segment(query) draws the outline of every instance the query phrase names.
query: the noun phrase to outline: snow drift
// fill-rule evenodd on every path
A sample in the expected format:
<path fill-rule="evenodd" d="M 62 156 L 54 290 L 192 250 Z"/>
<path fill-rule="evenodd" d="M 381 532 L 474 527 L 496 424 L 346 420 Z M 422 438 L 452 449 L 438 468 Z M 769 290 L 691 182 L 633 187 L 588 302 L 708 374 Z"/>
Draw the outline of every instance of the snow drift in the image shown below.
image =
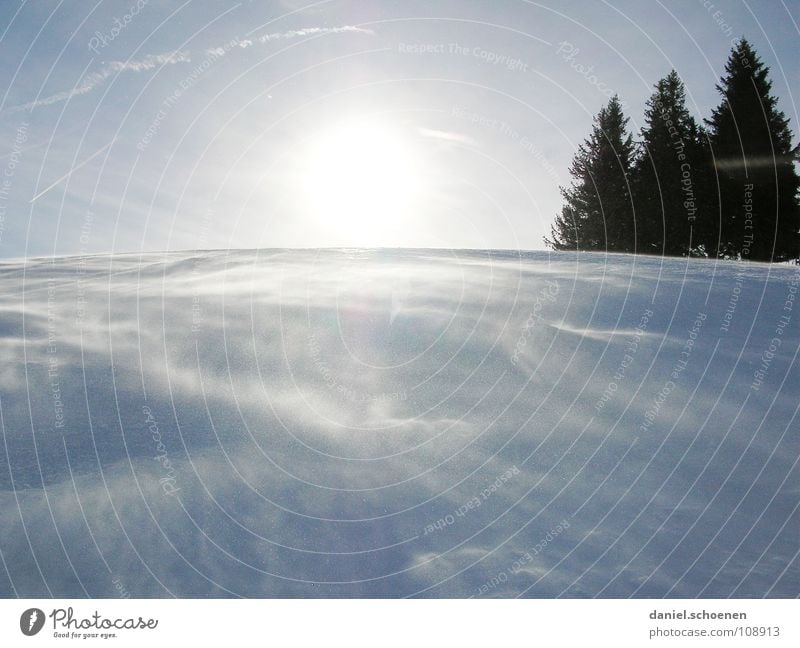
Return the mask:
<path fill-rule="evenodd" d="M 784 597 L 800 595 L 800 472 L 798 468 L 798 268 L 650 257 L 473 251 L 259 250 L 34 259 L 0 264 L 0 596 L 271 596 Z"/>

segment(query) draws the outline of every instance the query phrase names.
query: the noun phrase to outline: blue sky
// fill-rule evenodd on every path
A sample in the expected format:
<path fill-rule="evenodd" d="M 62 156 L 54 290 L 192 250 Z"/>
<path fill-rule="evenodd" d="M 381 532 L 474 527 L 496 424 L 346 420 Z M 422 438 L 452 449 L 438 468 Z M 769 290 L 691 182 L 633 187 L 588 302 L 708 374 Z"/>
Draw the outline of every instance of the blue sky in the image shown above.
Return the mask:
<path fill-rule="evenodd" d="M 779 104 L 797 133 L 798 114 L 800 6 L 797 2 L 528 2 L 524 1 L 358 2 L 220 2 L 135 0 L 88 2 L 3 2 L 0 8 L 0 91 L 0 257 L 235 247 L 400 246 L 538 249 L 560 204 L 558 185 L 568 182 L 567 167 L 597 111 L 615 91 L 625 103 L 632 131 L 638 131 L 644 102 L 657 80 L 675 68 L 687 84 L 690 109 L 702 118 L 719 102 L 715 88 L 733 40 L 745 34 L 769 66 Z"/>

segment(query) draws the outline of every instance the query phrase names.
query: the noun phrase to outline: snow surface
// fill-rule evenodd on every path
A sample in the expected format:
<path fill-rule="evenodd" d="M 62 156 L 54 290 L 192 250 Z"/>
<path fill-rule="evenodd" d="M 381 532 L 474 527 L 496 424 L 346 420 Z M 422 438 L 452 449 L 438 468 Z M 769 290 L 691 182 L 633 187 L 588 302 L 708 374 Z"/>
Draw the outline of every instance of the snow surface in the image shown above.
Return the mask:
<path fill-rule="evenodd" d="M 136 596 L 783 597 L 800 595 L 800 484 L 798 428 L 799 269 L 793 267 L 648 257 L 471 251 L 263 250 L 49 258 L 0 263 L 0 557 L 0 596 Z"/>

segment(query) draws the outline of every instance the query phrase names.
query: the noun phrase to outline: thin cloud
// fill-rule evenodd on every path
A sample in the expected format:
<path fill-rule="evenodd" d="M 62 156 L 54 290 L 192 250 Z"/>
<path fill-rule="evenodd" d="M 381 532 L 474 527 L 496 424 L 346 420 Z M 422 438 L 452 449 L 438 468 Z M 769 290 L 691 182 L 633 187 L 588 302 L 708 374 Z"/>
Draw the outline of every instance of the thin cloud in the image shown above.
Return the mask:
<path fill-rule="evenodd" d="M 113 140 L 91 155 L 78 165 L 71 168 L 69 172 L 51 184 L 46 188 L 35 195 L 29 202 L 32 203 L 73 174 L 76 171 L 82 167 L 109 148 L 113 144 Z"/>
<path fill-rule="evenodd" d="M 276 40 L 284 40 L 306 36 L 331 34 L 351 32 L 374 35 L 372 30 L 350 25 L 331 27 L 332 28 L 316 27 L 304 28 L 296 30 L 291 30 L 284 32 L 267 34 L 260 36 L 257 40 L 262 43 L 265 43 Z"/>
<path fill-rule="evenodd" d="M 190 62 L 190 57 L 187 51 L 174 51 L 165 53 L 147 56 L 141 60 L 113 61 L 106 64 L 98 71 L 89 74 L 76 86 L 72 90 L 65 91 L 21 105 L 9 108 L 7 112 L 28 111 L 37 108 L 50 105 L 71 99 L 73 97 L 86 94 L 105 83 L 109 78 L 123 72 L 137 72 L 148 71 L 159 67 L 181 63 Z"/>
<path fill-rule="evenodd" d="M 110 78 L 120 73 L 149 71 L 160 67 L 182 63 L 190 63 L 192 59 L 188 51 L 173 51 L 154 55 L 148 55 L 141 60 L 113 61 L 106 64 L 99 70 L 88 74 L 74 88 L 7 109 L 6 113 L 27 111 L 69 100 L 74 97 L 87 94 L 103 84 Z M 245 48 L 274 41 L 287 40 L 301 37 L 343 33 L 357 33 L 375 35 L 372 30 L 350 25 L 333 27 L 312 27 L 265 34 L 254 39 L 243 39 L 235 41 L 239 48 Z M 230 51 L 228 48 L 217 47 L 206 49 L 205 53 L 217 56 L 223 56 Z"/>
<path fill-rule="evenodd" d="M 275 41 L 288 40 L 308 36 L 318 36 L 331 34 L 348 33 L 357 33 L 369 35 L 374 35 L 374 31 L 356 26 L 346 25 L 334 27 L 311 27 L 294 30 L 264 34 L 254 39 L 249 38 L 243 39 L 238 39 L 236 43 L 240 49 L 245 49 L 259 44 L 263 45 Z M 208 54 L 222 56 L 229 52 L 229 49 L 221 47 L 217 47 L 206 50 Z"/>
<path fill-rule="evenodd" d="M 477 146 L 477 142 L 472 138 L 463 134 L 455 132 L 424 128 L 419 128 L 419 132 L 422 136 L 447 142 L 455 143 L 468 146 Z"/>

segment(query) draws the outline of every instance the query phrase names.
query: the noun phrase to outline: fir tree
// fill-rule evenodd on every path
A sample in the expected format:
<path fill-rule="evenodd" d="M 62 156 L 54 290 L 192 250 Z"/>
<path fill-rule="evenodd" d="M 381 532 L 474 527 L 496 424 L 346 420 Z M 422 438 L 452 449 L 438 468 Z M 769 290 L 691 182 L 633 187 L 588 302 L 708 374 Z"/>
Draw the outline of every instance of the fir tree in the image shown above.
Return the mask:
<path fill-rule="evenodd" d="M 678 74 L 673 70 L 655 85 L 655 91 L 646 103 L 645 124 L 641 131 L 641 152 L 634 165 L 633 184 L 638 252 L 672 255 L 688 255 L 700 245 L 695 225 L 700 209 L 699 168 L 701 155 L 698 125 L 685 107 L 685 88 Z"/>
<path fill-rule="evenodd" d="M 551 229 L 551 237 L 544 240 L 547 245 L 557 250 L 604 250 L 626 252 L 635 251 L 635 230 L 629 185 L 629 180 L 633 158 L 633 142 L 626 130 L 628 119 L 624 117 L 618 97 L 614 96 L 595 118 L 592 133 L 579 148 L 570 168 L 573 181 L 569 187 L 560 189 L 565 202 Z"/>
<path fill-rule="evenodd" d="M 798 258 L 798 230 L 800 226 L 800 206 L 798 202 L 799 179 L 795 168 L 788 119 L 777 108 L 777 98 L 771 95 L 769 71 L 748 42 L 743 37 L 733 48 L 725 68 L 726 73 L 717 87 L 723 99 L 708 121 L 710 148 L 716 176 L 712 194 L 717 196 L 715 204 L 719 226 L 709 244 L 716 255 L 779 261 Z"/>

